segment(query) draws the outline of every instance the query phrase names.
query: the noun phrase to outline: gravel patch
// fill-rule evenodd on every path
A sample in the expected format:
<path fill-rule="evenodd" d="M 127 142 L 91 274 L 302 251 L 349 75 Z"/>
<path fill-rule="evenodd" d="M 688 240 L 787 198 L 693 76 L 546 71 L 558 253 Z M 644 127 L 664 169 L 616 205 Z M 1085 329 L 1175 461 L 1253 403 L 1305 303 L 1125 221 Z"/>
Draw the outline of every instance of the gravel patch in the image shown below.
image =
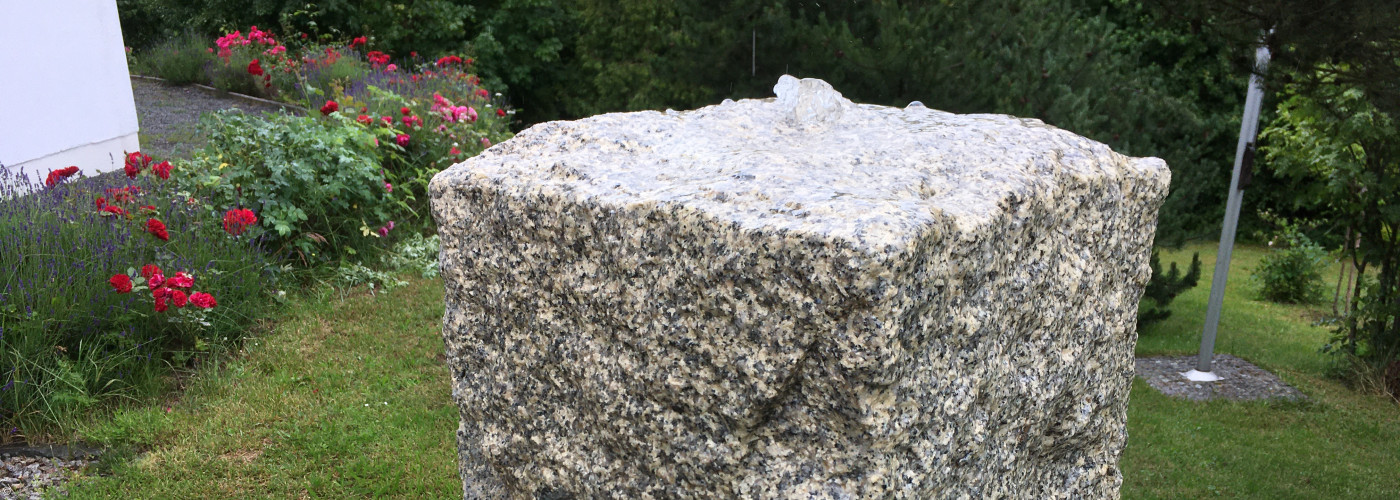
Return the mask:
<path fill-rule="evenodd" d="M 1216 354 L 1212 364 L 1213 372 L 1223 378 L 1214 382 L 1192 382 L 1180 375 L 1195 368 L 1197 356 L 1136 358 L 1136 374 L 1154 388 L 1166 395 L 1200 401 L 1215 399 L 1244 400 L 1275 399 L 1307 399 L 1304 394 L 1280 380 L 1277 376 L 1242 359 L 1226 354 Z"/>
<path fill-rule="evenodd" d="M 134 77 L 131 80 L 140 130 L 139 136 L 143 153 L 162 159 L 173 158 L 190 158 L 193 151 L 202 147 L 205 142 L 205 136 L 197 131 L 200 114 L 227 109 L 239 109 L 249 113 L 279 112 L 283 106 L 238 98 L 217 90 L 213 91 L 193 86 L 176 87 L 157 80 Z"/>
<path fill-rule="evenodd" d="M 61 485 L 74 477 L 80 475 L 82 470 L 95 461 L 85 456 L 68 458 L 45 456 L 33 453 L 34 449 L 19 453 L 0 453 L 0 500 L 25 499 L 40 499 L 46 494 L 52 495 L 62 491 Z"/>

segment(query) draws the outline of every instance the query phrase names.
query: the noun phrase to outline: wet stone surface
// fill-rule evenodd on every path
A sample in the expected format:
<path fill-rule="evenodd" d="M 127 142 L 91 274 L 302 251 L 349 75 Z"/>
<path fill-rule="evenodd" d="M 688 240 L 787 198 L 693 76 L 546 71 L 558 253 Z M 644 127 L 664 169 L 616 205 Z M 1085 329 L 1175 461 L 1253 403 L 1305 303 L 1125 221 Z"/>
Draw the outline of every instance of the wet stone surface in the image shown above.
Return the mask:
<path fill-rule="evenodd" d="M 894 108 L 852 103 L 821 81 L 783 78 L 775 99 L 730 101 L 697 110 L 614 114 L 538 125 L 435 177 L 430 189 L 443 243 L 441 266 L 447 289 L 444 335 L 460 415 L 460 463 L 466 498 L 746 498 L 1117 497 L 1133 357 L 1137 303 L 1149 275 L 1148 251 L 1170 175 L 1162 160 L 1124 157 L 1104 145 L 1033 120 L 997 115 L 956 115 L 916 105 Z"/>
<path fill-rule="evenodd" d="M 1213 382 L 1194 382 L 1187 379 L 1181 374 L 1196 368 L 1197 356 L 1157 357 L 1137 358 L 1136 363 L 1136 373 L 1152 387 L 1166 395 L 1199 401 L 1215 399 L 1244 400 L 1275 399 L 1307 399 L 1301 392 L 1285 383 L 1275 375 L 1244 360 L 1228 354 L 1216 354 L 1212 363 L 1212 372 L 1223 378 Z"/>

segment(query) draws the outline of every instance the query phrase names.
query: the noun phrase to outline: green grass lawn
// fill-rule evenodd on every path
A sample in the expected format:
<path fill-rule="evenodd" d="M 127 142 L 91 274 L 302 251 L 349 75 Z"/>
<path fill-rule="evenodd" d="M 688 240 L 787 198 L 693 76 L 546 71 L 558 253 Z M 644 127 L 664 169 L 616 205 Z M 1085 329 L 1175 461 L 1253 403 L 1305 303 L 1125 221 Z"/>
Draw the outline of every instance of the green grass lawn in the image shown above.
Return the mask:
<path fill-rule="evenodd" d="M 409 285 L 381 295 L 304 297 L 293 302 L 288 318 L 270 333 L 249 342 L 246 351 L 217 371 L 207 370 L 194 377 L 177 402 L 118 412 L 115 418 L 84 430 L 85 439 L 134 450 L 125 460 L 109 460 L 107 476 L 87 478 L 69 490 L 74 498 L 317 498 L 403 497 L 408 498 L 460 498 L 455 439 L 457 415 L 451 402 L 447 371 L 441 360 L 442 283 L 436 280 L 412 280 Z M 1308 309 L 1254 301 L 1247 276 L 1264 252 L 1255 246 L 1237 251 L 1217 348 L 1273 371 L 1308 395 L 1312 402 L 1197 403 L 1167 398 L 1140 382 L 1134 385 L 1129 410 L 1129 438 L 1122 465 L 1125 498 L 1400 498 L 1400 408 L 1380 395 L 1358 393 L 1327 377 L 1329 358 L 1316 352 L 1327 336 L 1326 329 L 1310 326 Z M 1206 267 L 1201 285 L 1176 299 L 1172 317 L 1141 332 L 1139 355 L 1196 353 L 1215 254 L 1214 245 L 1199 245 L 1163 256 L 1165 260 L 1189 261 L 1190 250 L 1200 251 Z"/>
<path fill-rule="evenodd" d="M 451 401 L 440 330 L 443 311 L 443 287 L 439 280 L 413 280 L 409 285 L 377 297 L 362 295 L 343 300 L 336 296 L 308 297 L 291 305 L 289 317 L 269 334 L 249 341 L 244 353 L 217 372 L 210 370 L 195 376 L 179 400 L 147 408 L 121 411 L 112 420 L 82 431 L 87 439 L 140 452 L 108 465 L 111 476 L 89 478 L 69 488 L 73 498 L 461 498 L 461 487 L 456 470 L 457 411 Z"/>
<path fill-rule="evenodd" d="M 1311 402 L 1213 402 L 1204 404 L 1167 398 L 1138 379 L 1133 386 L 1129 408 L 1129 441 L 1123 457 L 1124 498 L 1400 498 L 1400 410 L 1388 397 L 1359 393 L 1328 377 L 1334 358 L 1317 352 L 1329 337 L 1328 329 L 1312 326 L 1312 319 L 1325 309 L 1275 304 L 1258 300 L 1249 276 L 1267 250 L 1259 247 L 1241 247 L 1235 252 L 1215 352 L 1234 354 L 1274 373 L 1309 396 Z M 1163 260 L 1188 264 L 1191 252 L 1200 252 L 1204 266 L 1201 284 L 1176 299 L 1171 317 L 1140 332 L 1137 355 L 1193 355 L 1198 352 L 1216 256 L 1215 244 L 1196 244 L 1163 256 Z M 1334 265 L 1324 276 L 1335 281 L 1339 268 Z"/>

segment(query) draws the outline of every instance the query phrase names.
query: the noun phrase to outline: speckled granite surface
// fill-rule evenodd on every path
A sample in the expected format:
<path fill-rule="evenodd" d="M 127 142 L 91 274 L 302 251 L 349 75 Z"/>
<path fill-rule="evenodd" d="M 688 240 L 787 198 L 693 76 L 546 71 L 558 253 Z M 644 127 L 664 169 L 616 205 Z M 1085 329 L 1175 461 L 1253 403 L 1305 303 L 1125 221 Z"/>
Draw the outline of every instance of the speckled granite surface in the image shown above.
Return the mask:
<path fill-rule="evenodd" d="M 1133 358 L 1135 311 L 1148 275 L 1148 251 L 1170 175 L 1163 161 L 1122 157 L 1105 146 L 1033 120 L 993 115 L 955 115 L 914 105 L 902 109 L 850 103 L 821 81 L 783 78 L 776 99 L 733 101 L 692 111 L 612 114 L 538 125 L 435 177 L 430 189 L 443 243 L 441 262 L 448 293 L 444 333 L 460 416 L 461 469 L 467 498 L 1046 498 L 1117 497 Z"/>

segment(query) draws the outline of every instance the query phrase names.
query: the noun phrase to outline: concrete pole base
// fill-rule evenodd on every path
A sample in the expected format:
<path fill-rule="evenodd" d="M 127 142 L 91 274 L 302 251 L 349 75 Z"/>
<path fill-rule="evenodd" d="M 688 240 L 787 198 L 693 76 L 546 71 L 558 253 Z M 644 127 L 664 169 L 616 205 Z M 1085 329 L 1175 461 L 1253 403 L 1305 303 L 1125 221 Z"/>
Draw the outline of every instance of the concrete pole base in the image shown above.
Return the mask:
<path fill-rule="evenodd" d="M 1211 372 L 1202 372 L 1194 369 L 1187 372 L 1182 372 L 1181 375 L 1187 379 L 1194 382 L 1212 382 L 1221 380 L 1223 378 Z"/>

